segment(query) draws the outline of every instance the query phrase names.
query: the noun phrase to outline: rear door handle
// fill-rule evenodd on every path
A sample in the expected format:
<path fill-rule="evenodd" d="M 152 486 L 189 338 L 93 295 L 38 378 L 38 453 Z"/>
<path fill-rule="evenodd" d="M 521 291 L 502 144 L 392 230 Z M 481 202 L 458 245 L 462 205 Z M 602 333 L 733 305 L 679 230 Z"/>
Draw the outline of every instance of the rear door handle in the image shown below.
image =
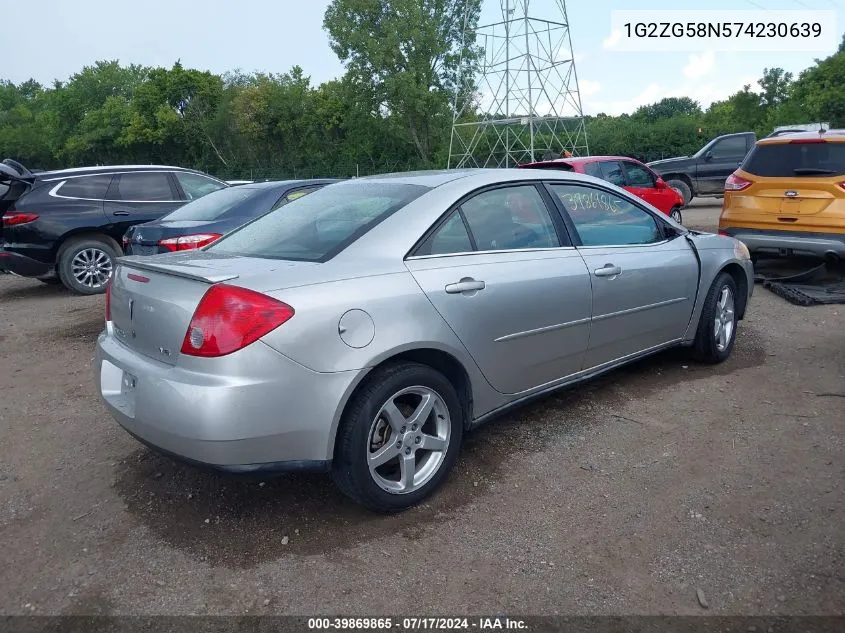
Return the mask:
<path fill-rule="evenodd" d="M 448 284 L 445 288 L 446 293 L 455 294 L 466 292 L 483 290 L 486 286 L 485 282 L 472 279 L 462 279 L 460 282 Z"/>
<path fill-rule="evenodd" d="M 117 211 L 113 212 L 113 215 L 118 216 L 126 216 L 130 215 L 130 212 L 126 211 Z"/>
<path fill-rule="evenodd" d="M 619 275 L 622 271 L 621 267 L 610 264 L 606 264 L 605 266 L 594 271 L 595 276 L 600 277 L 613 277 Z"/>

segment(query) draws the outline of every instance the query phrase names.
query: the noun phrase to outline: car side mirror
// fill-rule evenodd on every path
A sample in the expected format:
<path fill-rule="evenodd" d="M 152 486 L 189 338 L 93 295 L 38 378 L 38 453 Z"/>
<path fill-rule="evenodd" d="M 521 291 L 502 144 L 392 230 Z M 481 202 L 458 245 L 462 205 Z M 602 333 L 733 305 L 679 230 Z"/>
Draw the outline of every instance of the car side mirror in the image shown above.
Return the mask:
<path fill-rule="evenodd" d="M 712 150 L 708 150 L 704 155 L 703 157 L 706 162 L 710 162 L 713 158 L 713 154 Z"/>
<path fill-rule="evenodd" d="M 667 189 L 667 185 L 665 181 L 661 178 L 657 178 L 655 182 L 655 188 L 659 190 Z"/>

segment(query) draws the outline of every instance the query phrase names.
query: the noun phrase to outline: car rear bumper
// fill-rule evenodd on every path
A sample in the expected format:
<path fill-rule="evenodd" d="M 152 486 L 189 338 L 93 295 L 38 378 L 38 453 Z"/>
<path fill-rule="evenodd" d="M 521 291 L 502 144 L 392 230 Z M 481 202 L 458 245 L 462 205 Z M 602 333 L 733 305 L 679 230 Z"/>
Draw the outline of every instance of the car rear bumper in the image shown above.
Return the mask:
<path fill-rule="evenodd" d="M 97 385 L 109 412 L 126 431 L 154 449 L 189 462 L 231 472 L 255 472 L 325 467 L 332 456 L 334 431 L 341 403 L 356 382 L 359 372 L 314 373 L 259 341 L 232 355 L 216 359 L 183 359 L 185 367 L 166 365 L 135 352 L 116 340 L 107 328 L 98 338 L 94 366 Z"/>
<path fill-rule="evenodd" d="M 766 230 L 736 228 L 720 228 L 720 232 L 724 233 L 742 241 L 752 254 L 793 255 L 807 255 L 821 257 L 837 257 L 845 260 L 845 234 Z"/>
<path fill-rule="evenodd" d="M 0 245 L 0 270 L 17 275 L 27 277 L 38 277 L 48 275 L 54 272 L 55 268 L 53 264 L 45 263 L 27 256 L 8 250 Z"/>

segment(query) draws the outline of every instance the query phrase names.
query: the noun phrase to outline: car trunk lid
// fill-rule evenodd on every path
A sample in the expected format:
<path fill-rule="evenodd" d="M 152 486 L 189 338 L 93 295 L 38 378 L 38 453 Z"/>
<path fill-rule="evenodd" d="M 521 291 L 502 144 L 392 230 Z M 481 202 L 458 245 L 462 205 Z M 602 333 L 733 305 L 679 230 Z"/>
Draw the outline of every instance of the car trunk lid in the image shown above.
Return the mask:
<path fill-rule="evenodd" d="M 133 226 L 129 228 L 124 236 L 124 250 L 127 255 L 141 255 L 146 256 L 171 252 L 168 248 L 160 244 L 161 240 L 199 234 L 223 234 L 216 222 L 202 221 L 186 221 L 158 222 L 152 222 Z"/>
<path fill-rule="evenodd" d="M 820 214 L 834 206 L 845 197 L 845 191 L 835 179 L 812 177 L 794 177 L 792 178 L 764 179 L 755 178 L 754 182 L 745 195 L 754 197 L 759 212 L 789 216 L 804 216 Z M 845 176 L 838 179 L 845 181 Z"/>
<path fill-rule="evenodd" d="M 180 350 L 195 310 L 206 291 L 214 284 L 227 283 L 262 292 L 307 282 L 308 275 L 302 276 L 297 272 L 319 265 L 308 262 L 258 260 L 234 256 L 216 256 L 201 250 L 149 258 L 131 256 L 120 258 L 112 278 L 110 293 L 110 310 L 112 326 L 115 337 L 130 349 L 167 365 L 175 365 L 180 355 Z"/>

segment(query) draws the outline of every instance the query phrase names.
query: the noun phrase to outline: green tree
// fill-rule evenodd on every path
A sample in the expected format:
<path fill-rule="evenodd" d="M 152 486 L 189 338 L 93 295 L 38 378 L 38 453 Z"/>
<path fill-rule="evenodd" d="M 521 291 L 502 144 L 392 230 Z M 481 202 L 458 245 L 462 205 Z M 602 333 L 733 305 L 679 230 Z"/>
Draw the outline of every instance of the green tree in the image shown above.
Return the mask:
<path fill-rule="evenodd" d="M 372 94 L 373 102 L 369 109 L 374 116 L 380 113 L 399 123 L 415 148 L 423 165 L 431 165 L 447 137 L 451 96 L 473 73 L 480 52 L 472 39 L 464 42 L 464 29 L 471 33 L 475 27 L 480 13 L 480 0 L 332 0 L 325 14 L 324 25 L 330 36 L 331 47 L 347 68 L 350 79 L 361 86 L 361 94 Z"/>
<path fill-rule="evenodd" d="M 701 115 L 702 111 L 699 103 L 687 97 L 667 97 L 656 103 L 650 105 L 642 106 L 635 111 L 633 116 L 639 118 L 644 118 L 651 121 L 685 115 L 690 116 L 696 116 Z"/>

